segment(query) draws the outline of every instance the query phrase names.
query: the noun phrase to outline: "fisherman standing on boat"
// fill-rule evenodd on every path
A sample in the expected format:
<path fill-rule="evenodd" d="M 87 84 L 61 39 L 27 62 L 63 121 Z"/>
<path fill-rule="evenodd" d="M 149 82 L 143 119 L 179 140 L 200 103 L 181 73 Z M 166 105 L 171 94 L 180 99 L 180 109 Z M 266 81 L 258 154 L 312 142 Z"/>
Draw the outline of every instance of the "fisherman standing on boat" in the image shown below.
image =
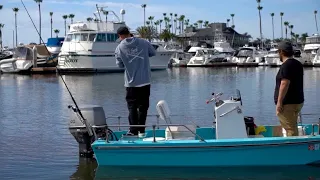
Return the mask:
<path fill-rule="evenodd" d="M 119 35 L 121 42 L 117 47 L 115 51 L 116 63 L 120 68 L 124 68 L 125 72 L 124 74 L 124 78 L 126 90 L 126 99 L 129 112 L 129 117 L 128 117 L 130 125 L 145 125 L 146 123 L 147 114 L 149 107 L 150 88 L 151 70 L 150 66 L 149 57 L 155 56 L 156 54 L 155 50 L 151 44 L 147 41 L 143 39 L 134 37 L 129 31 L 127 27 L 121 27 L 117 30 L 117 34 Z M 145 133 L 145 127 L 131 127 L 127 135 L 138 135 L 138 132 Z"/>
<path fill-rule="evenodd" d="M 299 114 L 303 106 L 304 101 L 303 78 L 303 65 L 297 60 L 293 58 L 294 52 L 292 44 L 289 42 L 284 41 L 279 43 L 278 48 L 278 52 L 280 57 L 280 61 L 283 63 L 280 68 L 276 77 L 276 84 L 275 88 L 274 99 L 276 106 L 276 115 L 278 116 L 281 126 L 286 130 L 287 136 L 298 136 L 298 127 L 297 122 Z"/>

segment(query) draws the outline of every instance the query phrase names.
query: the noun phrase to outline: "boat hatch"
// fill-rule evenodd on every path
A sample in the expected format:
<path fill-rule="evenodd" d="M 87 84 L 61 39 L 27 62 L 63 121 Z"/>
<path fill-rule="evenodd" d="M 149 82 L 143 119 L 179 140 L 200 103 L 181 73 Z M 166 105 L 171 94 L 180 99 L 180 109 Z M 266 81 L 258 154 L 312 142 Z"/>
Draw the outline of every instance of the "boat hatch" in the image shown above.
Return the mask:
<path fill-rule="evenodd" d="M 15 51 L 15 55 L 13 56 L 17 59 L 26 60 L 33 60 L 33 54 L 31 49 L 24 47 L 17 47 Z"/>

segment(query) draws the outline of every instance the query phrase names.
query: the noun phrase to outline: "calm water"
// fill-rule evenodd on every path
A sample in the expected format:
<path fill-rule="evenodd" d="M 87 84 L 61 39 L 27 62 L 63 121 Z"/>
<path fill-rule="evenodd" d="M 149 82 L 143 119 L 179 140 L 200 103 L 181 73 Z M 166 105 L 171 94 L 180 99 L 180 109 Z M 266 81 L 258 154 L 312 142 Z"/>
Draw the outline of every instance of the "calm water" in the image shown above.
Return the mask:
<path fill-rule="evenodd" d="M 320 169 L 311 167 L 251 168 L 212 168 L 208 169 L 188 168 L 165 169 L 135 168 L 98 168 L 95 163 L 78 158 L 78 147 L 76 142 L 69 132 L 67 124 L 70 113 L 67 107 L 72 101 L 64 85 L 57 75 L 13 75 L 2 74 L 0 84 L 0 169 L 1 179 L 89 179 L 207 179 L 308 179 L 308 177 L 315 177 L 320 179 Z M 165 71 L 152 72 L 152 87 L 149 114 L 156 114 L 155 106 L 158 101 L 163 99 L 167 101 L 174 116 L 177 123 L 191 120 L 200 125 L 212 125 L 212 105 L 208 105 L 204 102 L 209 98 L 212 92 L 224 92 L 224 97 L 233 95 L 236 88 L 241 91 L 244 107 L 244 111 L 247 116 L 253 116 L 256 120 L 256 124 L 278 124 L 275 114 L 275 107 L 273 103 L 273 92 L 277 68 L 260 68 L 177 68 Z M 123 85 L 123 73 L 118 74 L 84 75 L 73 75 L 63 76 L 79 105 L 94 104 L 103 106 L 107 116 L 127 116 L 126 104 L 124 100 L 125 92 Z M 319 118 L 320 96 L 316 94 L 320 91 L 320 68 L 305 68 L 305 95 L 306 102 L 302 112 L 307 115 L 303 115 L 303 122 L 317 122 Z M 150 117 L 147 123 L 151 124 L 155 122 L 155 118 Z M 122 123 L 127 123 L 127 119 L 123 118 Z M 117 123 L 116 119 L 110 119 L 113 123 Z"/>

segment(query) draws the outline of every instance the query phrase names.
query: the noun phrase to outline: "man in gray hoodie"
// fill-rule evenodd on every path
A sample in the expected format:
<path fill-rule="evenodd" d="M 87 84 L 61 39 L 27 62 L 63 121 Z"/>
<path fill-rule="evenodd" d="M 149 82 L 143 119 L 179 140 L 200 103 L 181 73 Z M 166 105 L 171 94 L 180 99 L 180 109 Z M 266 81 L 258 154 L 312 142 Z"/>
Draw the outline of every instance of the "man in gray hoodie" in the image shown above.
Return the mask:
<path fill-rule="evenodd" d="M 156 52 L 154 48 L 149 42 L 145 40 L 140 38 L 132 37 L 127 27 L 121 27 L 117 30 L 117 34 L 119 35 L 121 42 L 117 47 L 115 51 L 116 63 L 120 68 L 124 68 L 124 79 L 126 90 L 126 99 L 129 112 L 129 117 L 128 117 L 130 125 L 145 125 L 146 123 L 147 113 L 149 108 L 150 86 L 151 72 L 149 58 L 156 55 Z M 141 133 L 145 133 L 145 127 L 131 127 L 127 135 L 137 135 L 139 131 Z"/>

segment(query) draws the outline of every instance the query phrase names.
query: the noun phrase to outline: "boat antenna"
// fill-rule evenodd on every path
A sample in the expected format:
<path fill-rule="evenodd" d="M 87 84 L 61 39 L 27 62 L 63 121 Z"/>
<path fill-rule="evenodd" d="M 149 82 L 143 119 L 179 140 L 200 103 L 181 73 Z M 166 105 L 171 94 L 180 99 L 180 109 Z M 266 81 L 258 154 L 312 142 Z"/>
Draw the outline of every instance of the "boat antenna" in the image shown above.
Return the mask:
<path fill-rule="evenodd" d="M 74 111 L 78 113 L 82 119 L 82 120 L 86 127 L 88 131 L 89 136 L 93 136 L 93 134 L 95 138 L 97 137 L 95 131 L 92 130 L 92 128 L 82 114 L 80 109 L 77 104 L 72 94 L 67 85 L 60 72 L 58 68 L 56 67 L 57 72 L 59 76 L 62 80 L 66 88 L 70 95 L 73 102 L 76 107 L 76 109 Z M 44 43 L 43 39 L 42 38 L 33 21 L 24 3 L 23 4 L 23 0 L 21 0 L 21 2 L 23 5 L 26 11 L 38 34 L 42 42 Z M 45 47 L 49 54 L 51 54 L 47 48 L 45 45 Z"/>

